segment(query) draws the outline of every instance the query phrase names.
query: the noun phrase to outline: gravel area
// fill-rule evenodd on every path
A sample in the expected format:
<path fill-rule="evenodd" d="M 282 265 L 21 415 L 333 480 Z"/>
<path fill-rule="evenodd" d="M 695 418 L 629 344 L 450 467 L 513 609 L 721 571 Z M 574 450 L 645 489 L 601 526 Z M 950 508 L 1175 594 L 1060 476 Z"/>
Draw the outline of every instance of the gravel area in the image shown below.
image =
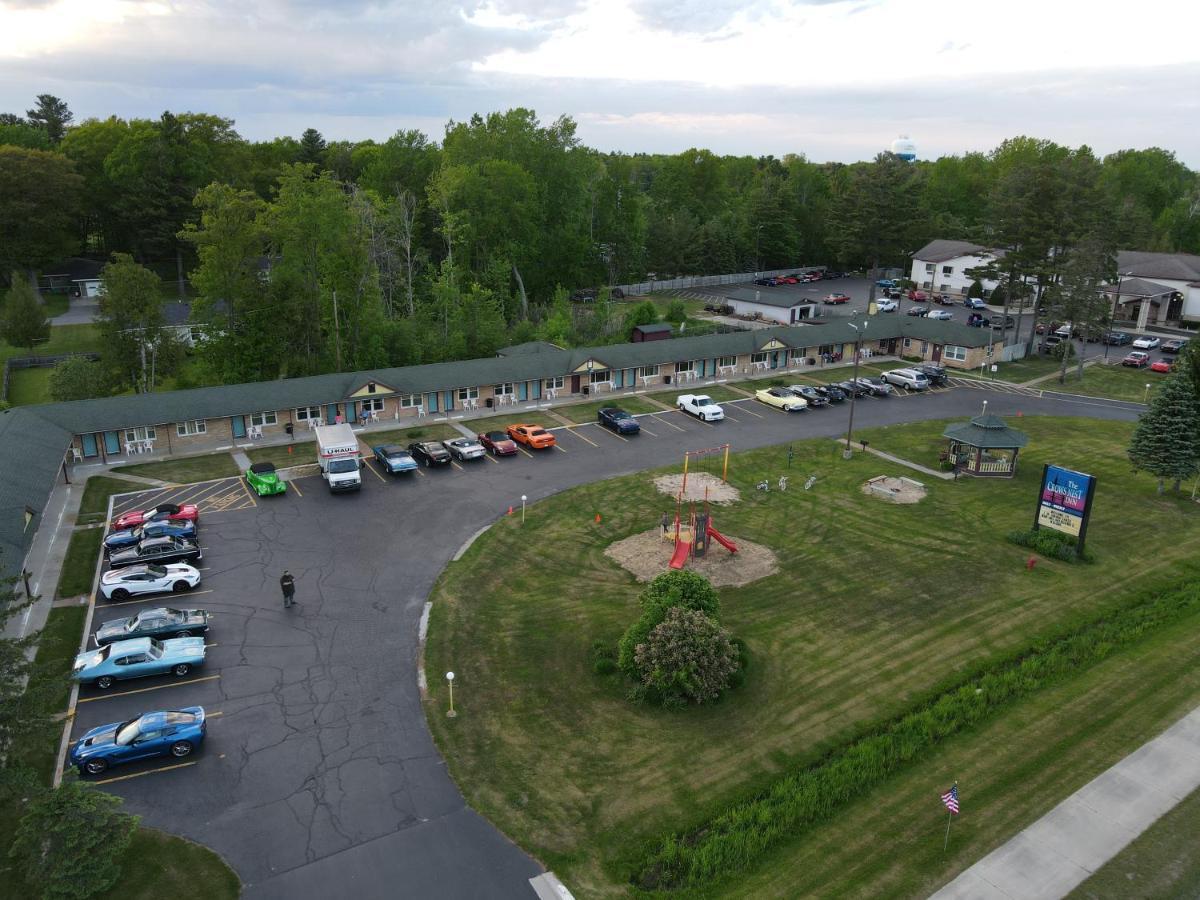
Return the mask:
<path fill-rule="evenodd" d="M 721 504 L 736 502 L 740 499 L 740 490 L 708 473 L 688 473 L 686 494 L 682 498 L 686 501 L 703 501 L 707 498 L 709 502 Z M 683 483 L 683 474 L 657 476 L 654 480 L 655 487 L 662 493 L 674 498 L 678 496 Z"/>
<path fill-rule="evenodd" d="M 688 559 L 687 567 L 707 577 L 714 586 L 742 586 L 778 572 L 778 563 L 774 553 L 765 546 L 725 534 L 739 548 L 736 554 L 731 553 L 715 541 L 711 541 L 709 549 L 704 559 Z M 640 582 L 647 582 L 667 570 L 674 546 L 673 537 L 663 540 L 660 529 L 656 528 L 632 536 L 612 544 L 605 550 L 605 554 L 631 573 Z"/>

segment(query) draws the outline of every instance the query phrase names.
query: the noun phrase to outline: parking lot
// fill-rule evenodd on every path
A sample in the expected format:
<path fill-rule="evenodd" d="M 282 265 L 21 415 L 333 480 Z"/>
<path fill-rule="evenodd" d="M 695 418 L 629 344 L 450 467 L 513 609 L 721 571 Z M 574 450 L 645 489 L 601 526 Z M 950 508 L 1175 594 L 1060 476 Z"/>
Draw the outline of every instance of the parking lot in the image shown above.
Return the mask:
<path fill-rule="evenodd" d="M 154 677 L 119 683 L 108 692 L 84 687 L 75 712 L 73 734 L 152 710 L 202 704 L 211 722 L 204 749 L 183 760 L 159 760 L 108 770 L 97 782 L 122 796 L 146 824 L 192 838 L 216 849 L 236 868 L 250 897 L 308 897 L 355 896 L 531 897 L 528 881 L 541 867 L 465 806 L 426 730 L 417 683 L 418 622 L 433 581 L 465 540 L 527 498 L 534 516 L 537 500 L 577 484 L 681 461 L 683 451 L 729 442 L 735 450 L 845 433 L 849 404 L 788 414 L 748 399 L 725 403 L 726 421 L 710 425 L 673 410 L 639 416 L 642 434 L 625 438 L 593 424 L 554 428 L 558 447 L 499 459 L 488 458 L 392 477 L 367 461 L 360 492 L 333 495 L 314 471 L 300 470 L 285 495 L 257 499 L 245 491 L 239 479 L 120 496 L 116 512 L 167 502 L 199 502 L 203 583 L 191 593 L 97 605 L 95 623 L 161 605 L 208 609 L 213 615 L 205 665 L 182 678 Z M 928 393 L 857 400 L 856 427 L 977 414 L 980 390 L 949 389 Z M 989 394 L 989 413 L 1080 413 L 1132 420 L 1136 411 L 1131 405 L 1071 402 L 998 392 Z M 298 607 L 283 609 L 278 578 L 285 568 L 296 576 Z M 783 453 L 775 470 L 750 473 L 755 478 L 785 474 Z M 663 510 L 647 510 L 648 528 Z"/>

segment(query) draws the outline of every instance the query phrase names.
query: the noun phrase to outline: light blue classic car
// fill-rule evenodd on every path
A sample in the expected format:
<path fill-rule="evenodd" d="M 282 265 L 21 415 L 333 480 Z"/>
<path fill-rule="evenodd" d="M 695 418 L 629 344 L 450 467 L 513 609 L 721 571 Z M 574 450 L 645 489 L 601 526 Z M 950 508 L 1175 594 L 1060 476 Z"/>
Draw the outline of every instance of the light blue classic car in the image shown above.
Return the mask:
<path fill-rule="evenodd" d="M 161 640 L 145 638 L 116 642 L 100 648 L 79 654 L 74 661 L 72 679 L 84 684 L 93 684 L 105 690 L 119 680 L 170 673 L 180 677 L 187 675 L 192 669 L 203 664 L 205 657 L 205 641 L 202 636 Z"/>

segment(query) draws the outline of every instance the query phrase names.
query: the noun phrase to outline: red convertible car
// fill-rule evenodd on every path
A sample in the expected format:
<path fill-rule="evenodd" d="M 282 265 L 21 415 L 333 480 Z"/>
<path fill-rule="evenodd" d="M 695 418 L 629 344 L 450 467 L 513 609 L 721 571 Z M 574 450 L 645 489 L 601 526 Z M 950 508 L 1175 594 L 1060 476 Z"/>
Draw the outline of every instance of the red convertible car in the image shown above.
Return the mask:
<path fill-rule="evenodd" d="M 502 431 L 491 431 L 477 434 L 477 439 L 481 445 L 495 456 L 507 456 L 516 455 L 518 451 L 517 445 L 507 433 Z"/>
<path fill-rule="evenodd" d="M 833 293 L 826 296 L 821 302 L 825 304 L 843 304 L 850 301 L 850 297 L 843 293 Z"/>
<path fill-rule="evenodd" d="M 1140 351 L 1132 351 L 1121 362 L 1122 366 L 1137 368 L 1143 368 L 1150 364 L 1150 357 L 1148 353 Z"/>
<path fill-rule="evenodd" d="M 152 521 L 190 521 L 198 523 L 198 507 L 194 504 L 175 505 L 171 504 L 163 504 L 147 510 L 126 512 L 113 520 L 112 530 L 121 530 L 133 528 Z"/>
<path fill-rule="evenodd" d="M 915 301 L 922 302 L 928 300 L 928 295 L 923 290 L 911 289 L 907 293 L 908 299 Z"/>
<path fill-rule="evenodd" d="M 1170 373 L 1174 366 L 1174 362 L 1163 359 L 1161 359 L 1154 362 L 1150 365 L 1150 371 L 1158 373 Z"/>

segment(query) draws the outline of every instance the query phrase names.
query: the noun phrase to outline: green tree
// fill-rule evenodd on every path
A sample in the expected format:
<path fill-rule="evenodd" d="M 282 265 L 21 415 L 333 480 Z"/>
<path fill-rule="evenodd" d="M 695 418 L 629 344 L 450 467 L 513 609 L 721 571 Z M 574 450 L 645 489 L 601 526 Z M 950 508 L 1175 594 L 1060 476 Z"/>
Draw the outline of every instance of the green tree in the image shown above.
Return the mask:
<path fill-rule="evenodd" d="M 13 272 L 12 284 L 0 315 L 0 336 L 10 345 L 16 347 L 31 348 L 49 337 L 50 323 L 46 316 L 44 307 L 38 293 L 28 281 Z"/>
<path fill-rule="evenodd" d="M 660 696 L 664 705 L 675 706 L 691 702 L 700 704 L 717 700 L 727 688 L 738 669 L 738 655 L 726 630 L 701 611 L 674 606 L 667 610 L 663 619 L 635 649 L 635 663 L 641 682 Z"/>
<path fill-rule="evenodd" d="M 155 273 L 135 262 L 131 255 L 117 253 L 102 271 L 103 289 L 99 299 L 98 323 L 102 338 L 101 360 L 116 383 L 127 385 L 140 393 L 153 390 L 150 374 L 156 346 L 163 335 L 164 318 L 161 297 L 161 280 Z"/>
<path fill-rule="evenodd" d="M 36 597 L 29 597 L 17 589 L 18 580 L 14 577 L 2 577 L 0 581 L 0 746 L 10 747 L 14 741 L 24 736 L 41 732 L 51 720 L 46 711 L 52 708 L 52 700 L 59 695 L 61 677 L 31 678 L 36 673 L 65 677 L 66 673 L 47 673 L 44 662 L 40 667 L 34 661 L 34 653 L 40 633 L 32 632 L 22 637 L 15 637 L 4 627 L 13 619 L 24 614 Z M 0 770 L 12 765 L 12 754 L 0 754 Z"/>
<path fill-rule="evenodd" d="M 6 146 L 0 148 L 0 271 L 6 274 L 17 269 L 31 273 L 76 251 L 79 243 L 75 228 L 82 182 L 70 160 L 57 153 Z"/>
<path fill-rule="evenodd" d="M 44 898 L 87 898 L 103 892 L 115 884 L 121 872 L 119 860 L 130 844 L 139 821 L 137 817 L 121 812 L 122 799 L 70 778 L 56 789 L 44 791 L 30 802 L 18 826 L 9 855 L 17 863 L 29 884 L 37 886 Z"/>
<path fill-rule="evenodd" d="M 669 303 L 664 315 L 664 319 L 669 322 L 679 325 L 685 321 L 687 317 L 686 308 L 682 300 L 674 299 Z"/>
<path fill-rule="evenodd" d="M 1101 285 L 1115 281 L 1116 262 L 1114 253 L 1103 234 L 1088 235 L 1069 252 L 1069 256 L 1063 265 L 1059 281 L 1051 285 L 1046 296 L 1052 315 L 1071 324 L 1082 334 L 1111 325 L 1107 320 L 1109 313 L 1107 296 L 1100 292 Z M 1071 351 L 1063 351 L 1058 355 L 1061 361 L 1059 381 L 1065 383 L 1066 372 Z M 1079 353 L 1078 360 L 1081 373 L 1085 354 Z M 1070 341 L 1064 341 L 1061 346 L 1073 348 Z"/>
<path fill-rule="evenodd" d="M 300 140 L 299 162 L 320 167 L 323 163 L 327 145 L 325 140 L 320 132 L 313 128 L 308 128 L 303 133 Z"/>
<path fill-rule="evenodd" d="M 635 656 L 637 647 L 645 641 L 650 632 L 664 620 L 669 609 L 677 607 L 700 612 L 718 622 L 720 611 L 718 595 L 708 580 L 703 576 L 687 570 L 665 572 L 652 580 L 639 597 L 642 613 L 638 620 L 630 626 L 620 640 L 618 646 L 618 666 L 630 677 L 639 677 Z"/>
<path fill-rule="evenodd" d="M 57 363 L 51 372 L 49 388 L 52 399 L 58 402 L 91 399 L 108 395 L 107 375 L 102 365 L 84 356 L 71 356 Z"/>
<path fill-rule="evenodd" d="M 632 330 L 639 325 L 647 325 L 656 323 L 659 318 L 656 306 L 650 300 L 645 300 L 630 309 L 625 315 L 624 326 L 627 338 L 631 338 Z"/>
<path fill-rule="evenodd" d="M 135 246 L 137 219 L 129 220 L 130 213 L 136 216 L 139 212 L 128 207 L 121 187 L 106 166 L 108 158 L 131 131 L 130 123 L 114 116 L 104 120 L 89 119 L 71 129 L 60 144 L 60 151 L 75 163 L 76 170 L 83 179 L 82 203 L 83 235 L 88 245 L 96 247 L 106 255 L 114 251 L 127 250 Z"/>
<path fill-rule="evenodd" d="M 1190 368 L 1181 367 L 1166 380 L 1152 399 L 1147 411 L 1141 415 L 1132 437 L 1128 452 L 1135 471 L 1145 470 L 1158 478 L 1158 493 L 1163 493 L 1165 480 L 1172 480 L 1175 491 L 1179 491 L 1182 480 L 1196 476 L 1200 471 L 1200 402 L 1197 398 L 1197 390 L 1192 381 Z"/>
<path fill-rule="evenodd" d="M 49 138 L 45 130 L 38 126 L 23 122 L 8 124 L 0 124 L 0 146 L 9 145 L 23 147 L 27 149 L 50 150 L 51 146 Z"/>
<path fill-rule="evenodd" d="M 57 146 L 64 136 L 66 131 L 73 119 L 73 115 L 66 102 L 50 94 L 41 94 L 37 96 L 37 104 L 34 108 L 27 111 L 26 116 L 29 123 L 39 126 L 45 130 L 51 144 Z"/>

